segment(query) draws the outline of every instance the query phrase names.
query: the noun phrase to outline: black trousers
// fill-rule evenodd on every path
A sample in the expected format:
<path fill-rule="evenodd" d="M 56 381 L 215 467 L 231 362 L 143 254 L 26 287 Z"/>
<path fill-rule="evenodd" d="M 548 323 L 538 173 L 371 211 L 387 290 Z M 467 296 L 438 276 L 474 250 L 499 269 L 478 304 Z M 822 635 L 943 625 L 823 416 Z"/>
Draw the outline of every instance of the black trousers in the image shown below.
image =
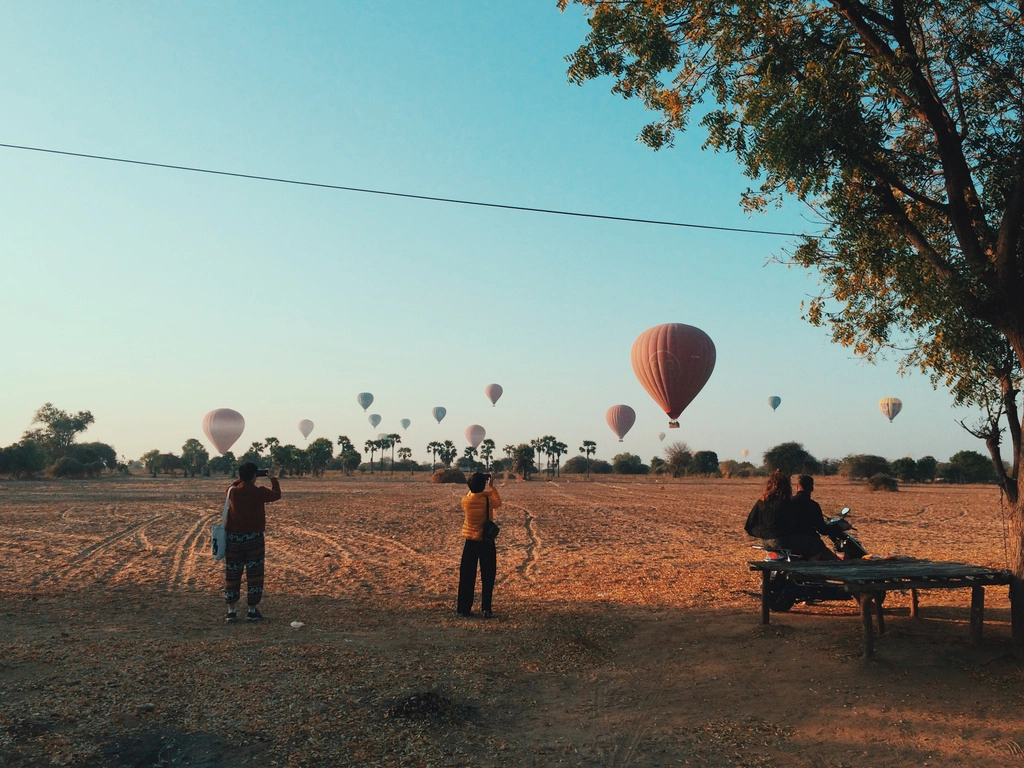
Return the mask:
<path fill-rule="evenodd" d="M 481 610 L 489 612 L 492 608 L 492 597 L 496 574 L 496 542 L 466 539 L 461 558 L 457 605 L 458 614 L 469 614 L 472 609 L 476 582 L 477 563 L 479 563 L 481 578 Z"/>

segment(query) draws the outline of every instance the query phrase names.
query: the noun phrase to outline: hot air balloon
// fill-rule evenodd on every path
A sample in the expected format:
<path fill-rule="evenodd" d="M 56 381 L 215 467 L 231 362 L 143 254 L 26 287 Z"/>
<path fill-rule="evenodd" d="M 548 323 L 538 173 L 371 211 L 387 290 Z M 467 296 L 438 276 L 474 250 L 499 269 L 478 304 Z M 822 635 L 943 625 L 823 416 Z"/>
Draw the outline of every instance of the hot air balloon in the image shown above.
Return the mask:
<path fill-rule="evenodd" d="M 411 420 L 407 418 L 400 419 L 400 423 L 403 429 L 404 430 L 409 429 L 408 428 L 411 424 Z"/>
<path fill-rule="evenodd" d="M 666 433 L 662 432 L 660 432 L 656 434 L 659 440 L 659 441 L 663 441 L 666 437 Z"/>
<path fill-rule="evenodd" d="M 749 454 L 749 450 L 747 449 L 742 449 L 741 451 L 741 455 L 745 458 L 750 455 Z"/>
<path fill-rule="evenodd" d="M 443 407 L 436 407 L 432 409 L 432 414 L 435 419 L 439 423 L 443 420 L 446 414 L 446 409 Z"/>
<path fill-rule="evenodd" d="M 777 409 L 781 403 L 781 398 L 778 396 L 771 396 L 768 398 L 768 402 L 773 411 Z"/>
<path fill-rule="evenodd" d="M 879 407 L 884 415 L 886 416 L 891 423 L 900 412 L 902 409 L 902 403 L 900 399 L 892 397 L 880 399 Z"/>
<path fill-rule="evenodd" d="M 357 394 L 357 401 L 360 406 L 366 411 L 373 401 L 374 397 L 371 393 L 367 392 Z"/>
<path fill-rule="evenodd" d="M 633 425 L 636 417 L 635 411 L 628 405 L 619 404 L 609 408 L 606 413 L 606 420 L 609 426 L 619 439 L 620 442 Z"/>
<path fill-rule="evenodd" d="M 485 393 L 488 399 L 492 402 L 492 406 L 496 404 L 497 400 L 502 396 L 503 389 L 499 384 L 493 383 L 485 386 Z"/>
<path fill-rule="evenodd" d="M 314 423 L 308 419 L 304 419 L 299 422 L 298 427 L 300 432 L 304 438 L 308 438 L 314 427 Z"/>
<path fill-rule="evenodd" d="M 707 334 L 697 327 L 671 322 L 651 328 L 639 335 L 631 348 L 631 361 L 634 372 L 641 384 L 670 418 L 669 428 L 678 428 L 678 417 L 705 385 L 715 367 L 716 353 L 714 343 Z"/>
<path fill-rule="evenodd" d="M 202 426 L 204 433 L 221 454 L 226 454 L 244 431 L 245 422 L 241 414 L 231 409 L 225 408 L 220 408 L 211 411 L 205 415 Z"/>
<path fill-rule="evenodd" d="M 377 427 L 381 420 L 381 416 L 377 414 L 371 414 L 368 419 L 372 427 Z"/>
<path fill-rule="evenodd" d="M 481 425 L 471 425 L 466 428 L 465 435 L 466 439 L 473 448 L 476 449 L 486 436 L 486 431 Z"/>

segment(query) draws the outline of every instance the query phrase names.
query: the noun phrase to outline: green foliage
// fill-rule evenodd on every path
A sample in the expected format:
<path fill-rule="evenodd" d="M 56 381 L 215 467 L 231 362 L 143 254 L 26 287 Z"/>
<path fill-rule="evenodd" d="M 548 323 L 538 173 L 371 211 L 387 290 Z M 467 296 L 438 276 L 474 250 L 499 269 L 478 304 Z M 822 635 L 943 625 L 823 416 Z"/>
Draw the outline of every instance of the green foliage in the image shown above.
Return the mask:
<path fill-rule="evenodd" d="M 49 475 L 56 478 L 84 478 L 87 473 L 85 465 L 76 459 L 69 456 L 64 456 L 56 461 L 48 470 Z"/>
<path fill-rule="evenodd" d="M 72 443 L 68 448 L 67 454 L 84 464 L 93 464 L 100 461 L 106 469 L 114 470 L 118 464 L 116 450 L 110 445 L 100 442 L 90 442 L 88 443 Z"/>
<path fill-rule="evenodd" d="M 881 456 L 859 454 L 861 455 L 852 455 L 845 458 L 842 465 L 842 473 L 852 480 L 869 478 L 877 474 L 887 475 L 891 473 L 889 462 Z"/>
<path fill-rule="evenodd" d="M 145 469 L 154 477 L 156 477 L 159 469 L 160 450 L 154 449 L 142 455 L 139 460 Z"/>
<path fill-rule="evenodd" d="M 704 450 L 696 452 L 693 456 L 691 467 L 691 473 L 704 476 L 719 476 L 719 460 L 716 452 Z"/>
<path fill-rule="evenodd" d="M 10 476 L 16 479 L 22 479 L 32 477 L 43 471 L 46 467 L 46 456 L 37 443 L 31 440 L 24 440 L 1 449 L 0 450 L 0 474 Z"/>
<path fill-rule="evenodd" d="M 868 484 L 872 491 L 883 491 L 894 492 L 898 491 L 898 483 L 896 479 L 889 475 L 883 473 L 879 473 L 869 477 Z"/>
<path fill-rule="evenodd" d="M 770 448 L 764 455 L 763 459 L 765 468 L 771 473 L 777 470 L 789 475 L 800 474 L 818 474 L 821 464 L 798 442 L 786 442 Z"/>
<path fill-rule="evenodd" d="M 650 468 L 642 462 L 640 457 L 627 452 L 613 456 L 612 463 L 613 472 L 617 474 L 631 475 L 648 474 Z"/>
<path fill-rule="evenodd" d="M 908 456 L 903 458 L 892 461 L 890 465 L 891 471 L 900 482 L 913 482 L 918 480 L 917 462 Z"/>
<path fill-rule="evenodd" d="M 200 441 L 194 438 L 190 438 L 183 444 L 181 458 L 183 467 L 186 474 L 191 477 L 195 477 L 197 473 L 202 472 L 206 469 L 209 462 L 209 453 Z"/>
<path fill-rule="evenodd" d="M 50 463 L 66 455 L 77 434 L 86 430 L 95 419 L 89 411 L 81 411 L 76 414 L 70 414 L 55 407 L 50 403 L 46 403 L 34 415 L 33 424 L 42 424 L 42 427 L 26 432 L 22 439 L 36 442 Z"/>
<path fill-rule="evenodd" d="M 522 478 L 524 480 L 529 480 L 531 475 L 537 471 L 534 461 L 534 448 L 531 444 L 521 443 L 514 447 L 510 458 L 511 462 L 510 471 Z"/>
<path fill-rule="evenodd" d="M 560 471 L 570 474 L 588 474 L 590 467 L 590 462 L 586 456 L 575 456 L 568 459 L 562 467 Z"/>
<path fill-rule="evenodd" d="M 590 474 L 605 475 L 614 473 L 614 468 L 610 462 L 600 459 L 593 459 L 590 464 Z"/>
<path fill-rule="evenodd" d="M 664 448 L 666 469 L 675 477 L 679 477 L 688 473 L 692 462 L 692 453 L 686 444 L 678 441 L 674 441 Z"/>
<path fill-rule="evenodd" d="M 221 474 L 234 476 L 240 463 L 236 459 L 231 451 L 229 451 L 221 456 L 211 458 L 208 463 L 208 468 L 210 472 L 216 472 Z"/>
<path fill-rule="evenodd" d="M 308 465 L 313 475 L 317 477 L 322 477 L 333 456 L 333 444 L 329 439 L 321 437 L 310 443 L 305 452 Z"/>
<path fill-rule="evenodd" d="M 996 483 L 997 477 L 992 461 L 976 451 L 960 451 L 952 456 L 949 461 L 940 471 L 940 476 L 948 482 L 957 483 Z"/>
<path fill-rule="evenodd" d="M 916 463 L 916 471 L 919 482 L 932 482 L 937 476 L 938 461 L 931 455 L 920 458 Z"/>

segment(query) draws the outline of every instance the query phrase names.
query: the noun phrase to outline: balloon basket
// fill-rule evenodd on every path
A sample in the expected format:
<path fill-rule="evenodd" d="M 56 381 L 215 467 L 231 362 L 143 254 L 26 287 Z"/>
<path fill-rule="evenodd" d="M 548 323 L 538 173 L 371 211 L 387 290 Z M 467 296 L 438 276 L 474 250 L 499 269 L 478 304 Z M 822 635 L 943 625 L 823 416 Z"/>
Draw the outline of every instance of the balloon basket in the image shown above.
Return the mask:
<path fill-rule="evenodd" d="M 670 421 L 668 427 L 671 429 L 678 429 L 680 425 L 678 421 Z"/>

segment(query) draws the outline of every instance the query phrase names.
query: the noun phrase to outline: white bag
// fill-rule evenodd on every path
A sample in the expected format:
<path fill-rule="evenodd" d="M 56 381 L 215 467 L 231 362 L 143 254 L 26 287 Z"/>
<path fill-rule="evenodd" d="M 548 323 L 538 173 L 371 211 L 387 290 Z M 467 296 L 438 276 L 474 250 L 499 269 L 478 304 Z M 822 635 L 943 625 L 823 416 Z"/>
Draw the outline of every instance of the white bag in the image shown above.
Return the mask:
<path fill-rule="evenodd" d="M 221 560 L 225 557 L 226 551 L 226 524 L 231 488 L 229 488 L 225 499 L 223 510 L 221 523 L 213 525 L 211 531 L 211 554 L 215 560 Z"/>

